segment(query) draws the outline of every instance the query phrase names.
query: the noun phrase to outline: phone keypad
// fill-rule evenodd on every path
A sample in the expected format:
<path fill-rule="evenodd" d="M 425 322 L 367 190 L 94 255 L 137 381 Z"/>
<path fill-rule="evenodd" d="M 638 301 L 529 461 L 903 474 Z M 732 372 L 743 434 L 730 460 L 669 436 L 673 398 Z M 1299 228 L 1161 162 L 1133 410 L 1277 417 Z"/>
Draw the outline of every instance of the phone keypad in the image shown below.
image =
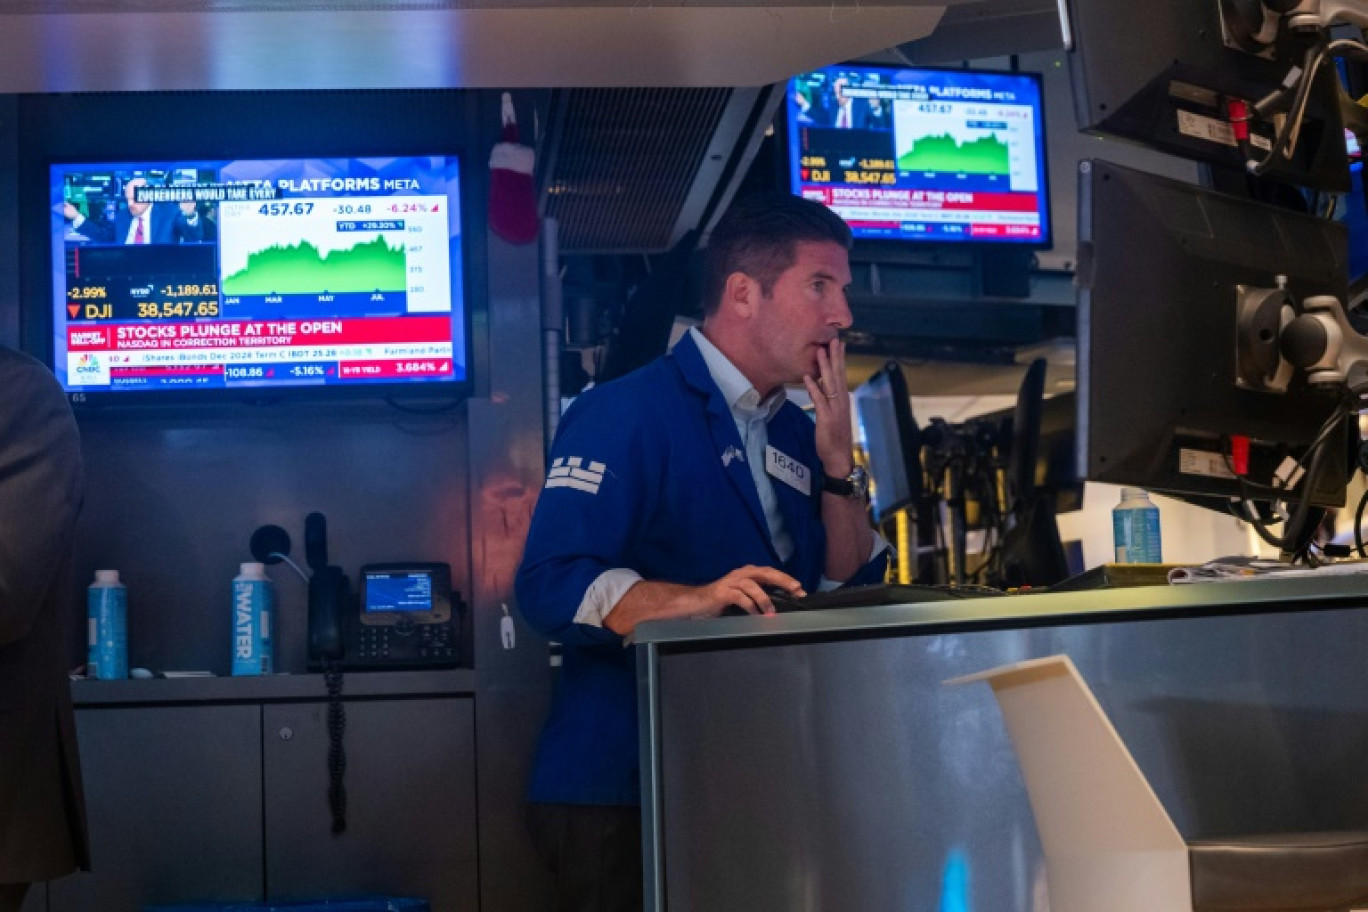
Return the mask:
<path fill-rule="evenodd" d="M 450 624 L 415 624 L 410 621 L 402 624 L 379 626 L 362 625 L 357 632 L 357 644 L 356 659 L 364 661 L 401 663 L 405 661 L 436 661 L 445 663 L 458 658 L 456 636 Z"/>

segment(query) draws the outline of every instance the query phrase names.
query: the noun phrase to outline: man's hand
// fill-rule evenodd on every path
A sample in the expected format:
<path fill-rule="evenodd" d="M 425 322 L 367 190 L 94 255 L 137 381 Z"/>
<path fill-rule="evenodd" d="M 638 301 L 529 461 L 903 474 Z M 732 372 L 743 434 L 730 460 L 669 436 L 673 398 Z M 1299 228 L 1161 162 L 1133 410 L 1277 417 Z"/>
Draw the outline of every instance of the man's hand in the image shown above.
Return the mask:
<path fill-rule="evenodd" d="M 66 220 L 73 221 L 81 217 L 82 214 L 76 206 L 69 202 L 64 202 L 63 207 L 63 215 Z"/>
<path fill-rule="evenodd" d="M 815 379 L 810 375 L 804 375 L 803 382 L 814 404 L 816 423 L 816 449 L 826 474 L 838 478 L 845 477 L 853 468 L 853 444 L 851 418 L 851 402 L 847 387 L 844 344 L 838 336 L 817 351 L 819 376 Z"/>
<path fill-rule="evenodd" d="M 851 405 L 846 379 L 844 343 L 836 337 L 827 346 L 818 349 L 819 377 L 815 380 L 809 375 L 803 376 L 804 384 L 813 400 L 816 414 L 816 446 L 824 474 L 838 479 L 848 476 L 854 465 Z M 830 580 L 844 582 L 850 579 L 871 556 L 874 541 L 864 501 L 825 492 L 822 496 L 822 517 L 827 536 L 827 547 L 824 575 Z"/>
<path fill-rule="evenodd" d="M 605 626 L 623 636 L 630 634 L 639 623 L 648 620 L 691 617 L 697 618 L 718 616 L 729 607 L 736 606 L 751 614 L 774 614 L 775 607 L 766 589 L 780 589 L 794 597 L 803 597 L 805 593 L 800 583 L 792 577 L 776 568 L 748 565 L 732 571 L 714 582 L 703 586 L 688 586 L 663 582 L 643 581 L 630 588 L 603 620 Z"/>

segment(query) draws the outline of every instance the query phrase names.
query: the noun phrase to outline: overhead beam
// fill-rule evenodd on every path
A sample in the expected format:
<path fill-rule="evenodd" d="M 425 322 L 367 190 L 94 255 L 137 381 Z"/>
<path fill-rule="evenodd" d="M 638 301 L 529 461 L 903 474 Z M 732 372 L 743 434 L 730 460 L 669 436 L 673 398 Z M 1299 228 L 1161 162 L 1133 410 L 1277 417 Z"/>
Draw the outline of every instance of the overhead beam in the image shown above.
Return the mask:
<path fill-rule="evenodd" d="M 65 7 L 106 10 L 109 4 L 49 1 L 24 3 L 17 8 L 48 11 L 0 13 L 0 93 L 405 88 L 513 88 L 595 86 L 758 86 L 778 82 L 794 74 L 920 38 L 934 30 L 946 4 L 841 2 L 706 6 L 638 2 L 608 6 L 499 6 L 495 8 L 410 8 L 369 2 L 364 9 L 310 8 L 308 2 L 261 5 L 205 3 L 198 11 L 181 11 L 189 3 L 129 4 L 126 11 L 51 12 Z"/>

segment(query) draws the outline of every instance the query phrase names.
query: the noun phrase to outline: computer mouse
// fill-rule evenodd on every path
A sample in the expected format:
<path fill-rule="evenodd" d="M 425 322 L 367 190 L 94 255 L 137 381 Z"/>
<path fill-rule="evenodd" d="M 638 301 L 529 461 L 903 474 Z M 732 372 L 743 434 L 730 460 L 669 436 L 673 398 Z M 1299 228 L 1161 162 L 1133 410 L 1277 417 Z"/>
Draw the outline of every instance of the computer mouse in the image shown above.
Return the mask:
<path fill-rule="evenodd" d="M 129 670 L 129 677 L 135 679 L 150 679 L 154 678 L 154 673 L 148 669 L 140 667 L 136 667 Z"/>
<path fill-rule="evenodd" d="M 792 610 L 799 602 L 802 597 L 785 588 L 777 587 L 766 587 L 765 591 L 773 603 L 777 612 Z"/>

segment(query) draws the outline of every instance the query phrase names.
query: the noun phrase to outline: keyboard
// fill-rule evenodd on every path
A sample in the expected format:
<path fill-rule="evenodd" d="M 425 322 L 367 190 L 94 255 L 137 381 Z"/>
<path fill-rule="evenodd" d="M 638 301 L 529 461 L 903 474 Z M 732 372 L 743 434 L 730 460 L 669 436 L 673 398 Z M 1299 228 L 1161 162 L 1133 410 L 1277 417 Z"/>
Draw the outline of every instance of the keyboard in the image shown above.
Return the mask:
<path fill-rule="evenodd" d="M 781 612 L 903 604 L 970 599 L 1006 595 L 1000 590 L 988 587 L 971 585 L 951 586 L 906 584 L 875 584 L 845 588 L 813 594 L 800 598 L 793 598 L 780 593 L 770 595 L 777 611 Z"/>

